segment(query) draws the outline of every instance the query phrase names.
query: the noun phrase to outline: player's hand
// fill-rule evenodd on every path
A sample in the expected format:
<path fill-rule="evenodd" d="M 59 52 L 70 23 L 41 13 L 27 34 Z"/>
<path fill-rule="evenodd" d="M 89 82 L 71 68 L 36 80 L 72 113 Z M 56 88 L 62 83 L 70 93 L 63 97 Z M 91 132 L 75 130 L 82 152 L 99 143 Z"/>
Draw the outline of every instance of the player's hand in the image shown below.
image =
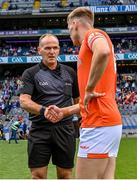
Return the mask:
<path fill-rule="evenodd" d="M 91 92 L 86 91 L 85 93 L 84 102 L 84 108 L 87 113 L 89 113 L 88 106 L 89 102 L 94 98 L 102 97 L 106 94 L 105 93 Z"/>
<path fill-rule="evenodd" d="M 46 118 L 53 123 L 55 123 L 61 120 L 62 118 L 63 120 L 63 113 L 61 109 L 54 105 L 50 105 L 52 106 L 47 107 L 45 113 L 44 114 L 45 118 Z"/>

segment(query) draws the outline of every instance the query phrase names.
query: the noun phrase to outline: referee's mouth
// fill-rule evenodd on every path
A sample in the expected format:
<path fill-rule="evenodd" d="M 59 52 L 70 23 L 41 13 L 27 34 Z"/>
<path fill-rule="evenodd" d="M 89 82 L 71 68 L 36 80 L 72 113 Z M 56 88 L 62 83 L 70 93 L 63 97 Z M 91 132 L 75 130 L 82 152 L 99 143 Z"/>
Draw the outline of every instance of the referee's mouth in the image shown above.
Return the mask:
<path fill-rule="evenodd" d="M 52 56 L 47 57 L 50 59 L 56 59 L 56 57 Z"/>

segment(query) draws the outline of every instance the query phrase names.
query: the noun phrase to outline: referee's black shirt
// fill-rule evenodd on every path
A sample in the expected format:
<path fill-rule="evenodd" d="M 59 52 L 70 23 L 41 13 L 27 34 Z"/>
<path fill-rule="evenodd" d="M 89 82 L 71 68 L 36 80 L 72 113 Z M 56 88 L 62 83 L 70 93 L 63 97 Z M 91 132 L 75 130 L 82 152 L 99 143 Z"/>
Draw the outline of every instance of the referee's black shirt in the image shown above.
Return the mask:
<path fill-rule="evenodd" d="M 50 105 L 55 105 L 59 107 L 66 107 L 72 105 L 72 98 L 76 98 L 79 97 L 78 85 L 77 81 L 77 77 L 75 72 L 72 68 L 65 65 L 61 64 L 58 63 L 56 68 L 55 70 L 51 70 L 47 67 L 41 62 L 41 63 L 34 66 L 24 71 L 23 75 L 22 76 L 22 82 L 23 84 L 21 89 L 20 90 L 20 94 L 27 94 L 31 95 L 31 99 L 35 102 L 39 104 L 47 107 Z M 45 123 L 51 124 L 52 123 L 43 118 L 39 115 L 30 114 L 30 120 L 32 121 L 32 125 L 34 126 L 39 124 L 40 125 L 45 125 Z M 71 116 L 64 118 L 62 121 L 72 120 L 72 116 Z"/>

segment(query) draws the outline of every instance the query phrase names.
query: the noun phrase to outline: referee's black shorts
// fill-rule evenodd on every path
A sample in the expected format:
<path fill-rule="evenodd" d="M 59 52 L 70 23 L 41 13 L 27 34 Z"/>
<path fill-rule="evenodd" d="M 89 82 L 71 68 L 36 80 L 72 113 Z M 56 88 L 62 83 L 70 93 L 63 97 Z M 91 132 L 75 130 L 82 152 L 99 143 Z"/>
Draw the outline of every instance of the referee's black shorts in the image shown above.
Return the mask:
<path fill-rule="evenodd" d="M 63 122 L 59 122 L 55 124 L 49 125 L 43 127 L 31 128 L 30 133 L 28 139 L 28 164 L 29 168 L 34 168 L 43 167 L 48 165 L 51 157 L 52 157 L 52 163 L 57 166 L 63 168 L 73 168 L 74 164 L 75 146 L 76 142 L 75 137 L 75 130 L 72 121 L 65 121 Z"/>

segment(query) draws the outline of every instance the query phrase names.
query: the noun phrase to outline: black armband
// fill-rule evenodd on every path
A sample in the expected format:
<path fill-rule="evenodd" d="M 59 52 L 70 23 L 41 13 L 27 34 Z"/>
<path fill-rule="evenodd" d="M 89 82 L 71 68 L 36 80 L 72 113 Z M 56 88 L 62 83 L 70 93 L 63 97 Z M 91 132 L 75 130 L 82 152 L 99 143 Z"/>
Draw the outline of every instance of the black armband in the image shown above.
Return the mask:
<path fill-rule="evenodd" d="M 46 109 L 46 107 L 42 106 L 40 110 L 40 116 L 43 117 L 44 117 L 44 113 Z"/>

